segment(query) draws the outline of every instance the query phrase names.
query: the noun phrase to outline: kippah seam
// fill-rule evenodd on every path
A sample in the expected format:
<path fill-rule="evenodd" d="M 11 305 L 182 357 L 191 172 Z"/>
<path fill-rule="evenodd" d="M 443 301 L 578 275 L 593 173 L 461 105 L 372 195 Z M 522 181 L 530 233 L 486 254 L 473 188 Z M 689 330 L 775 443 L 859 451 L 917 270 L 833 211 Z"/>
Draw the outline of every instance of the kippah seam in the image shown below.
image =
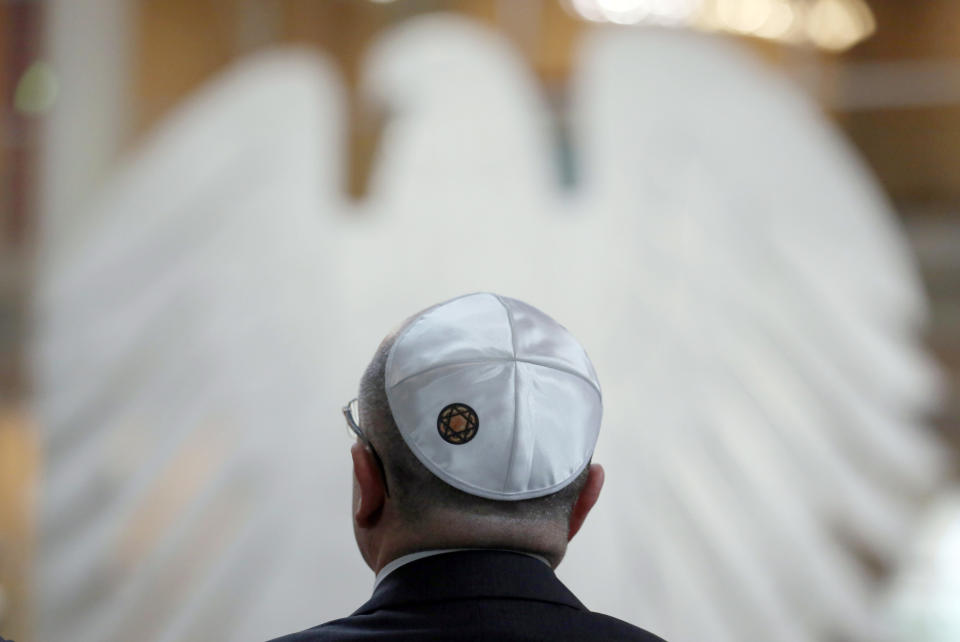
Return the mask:
<path fill-rule="evenodd" d="M 441 303 L 436 304 L 423 311 L 417 318 L 410 322 L 400 331 L 396 334 L 393 344 L 389 350 L 385 367 L 385 388 L 389 388 L 388 374 L 392 369 L 392 364 L 394 359 L 394 355 L 402 341 L 413 328 L 418 325 L 431 313 L 438 308 L 458 300 L 483 294 L 488 294 L 493 297 L 500 299 L 492 293 L 476 292 L 462 295 Z"/>
<path fill-rule="evenodd" d="M 391 388 L 399 386 L 405 383 L 409 380 L 428 374 L 440 369 L 469 365 L 489 363 L 504 362 L 525 363 L 536 366 L 559 371 L 578 378 L 584 381 L 597 392 L 598 396 L 602 396 L 601 392 L 596 384 L 590 378 L 579 372 L 573 369 L 524 358 L 484 358 L 482 359 L 473 359 L 465 361 L 458 361 L 442 364 L 435 365 L 423 370 L 408 375 L 394 383 L 387 386 Z"/>
<path fill-rule="evenodd" d="M 519 404 L 518 401 L 518 371 L 516 366 L 517 356 L 516 336 L 511 311 L 500 296 L 494 295 L 503 307 L 506 314 L 511 335 L 511 343 L 513 351 L 513 362 L 514 406 L 513 433 L 509 458 L 505 476 L 501 492 L 506 492 L 511 473 L 516 451 L 518 435 L 517 416 Z"/>

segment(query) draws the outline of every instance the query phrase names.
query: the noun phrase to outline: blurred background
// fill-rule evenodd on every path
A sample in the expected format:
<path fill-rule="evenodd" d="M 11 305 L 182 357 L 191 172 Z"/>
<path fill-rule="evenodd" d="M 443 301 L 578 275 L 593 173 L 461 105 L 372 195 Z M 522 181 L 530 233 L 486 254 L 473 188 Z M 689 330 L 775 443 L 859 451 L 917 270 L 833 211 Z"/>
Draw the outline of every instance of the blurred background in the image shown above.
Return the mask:
<path fill-rule="evenodd" d="M 538 90 L 543 93 L 561 175 L 576 184 L 577 151 L 567 128 L 570 84 L 579 44 L 586 33 L 605 25 L 628 29 L 693 31 L 733 40 L 814 103 L 866 165 L 890 203 L 919 270 L 930 311 L 920 340 L 942 369 L 941 401 L 926 420 L 944 453 L 960 452 L 960 3 L 950 0 L 577 0 L 243 0 L 2 0 L 0 7 L 0 86 L 4 100 L 0 147 L 0 225 L 0 635 L 30 642 L 44 614 L 33 579 L 41 535 L 40 505 L 45 465 L 43 427 L 31 400 L 35 395 L 30 346 L 35 334 L 34 291 L 47 257 L 66 252 L 89 233 L 91 203 L 116 171 L 181 103 L 234 63 L 255 52 L 292 44 L 320 50 L 332 63 L 344 87 L 339 189 L 354 204 L 366 201 L 389 115 L 371 103 L 360 87 L 365 54 L 390 29 L 415 16 L 441 11 L 458 13 L 502 35 L 533 73 Z M 919 627 L 913 640 L 946 640 L 944 629 Z M 866 560 L 872 571 L 885 579 L 895 573 L 885 562 Z M 159 633 L 141 639 L 175 639 Z"/>

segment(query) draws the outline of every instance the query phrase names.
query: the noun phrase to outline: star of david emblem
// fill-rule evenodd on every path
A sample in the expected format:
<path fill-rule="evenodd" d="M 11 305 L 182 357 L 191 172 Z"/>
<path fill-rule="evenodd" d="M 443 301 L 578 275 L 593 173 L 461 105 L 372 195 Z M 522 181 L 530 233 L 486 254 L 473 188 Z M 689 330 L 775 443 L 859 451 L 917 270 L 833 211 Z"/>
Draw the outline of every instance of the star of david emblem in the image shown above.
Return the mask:
<path fill-rule="evenodd" d="M 470 407 L 461 403 L 454 403 L 444 407 L 438 415 L 437 426 L 440 436 L 449 443 L 457 445 L 465 443 L 473 439 L 478 430 L 479 422 L 477 413 Z"/>

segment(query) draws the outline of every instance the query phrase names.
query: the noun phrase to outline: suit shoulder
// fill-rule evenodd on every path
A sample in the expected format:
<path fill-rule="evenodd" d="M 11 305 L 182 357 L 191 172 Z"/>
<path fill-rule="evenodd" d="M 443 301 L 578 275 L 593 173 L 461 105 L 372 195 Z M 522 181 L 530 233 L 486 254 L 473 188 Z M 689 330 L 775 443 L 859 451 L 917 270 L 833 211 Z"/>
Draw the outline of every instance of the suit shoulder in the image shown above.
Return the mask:
<path fill-rule="evenodd" d="M 665 642 L 662 638 L 631 624 L 608 615 L 529 601 L 519 610 L 514 602 L 489 601 L 466 603 L 457 601 L 447 604 L 440 610 L 435 605 L 410 607 L 397 611 L 380 611 L 375 614 L 349 616 L 271 640 L 270 642 L 340 642 L 346 640 L 367 639 L 374 635 L 383 640 L 449 640 L 453 632 L 458 640 L 577 640 L 617 640 L 641 642 Z"/>
<path fill-rule="evenodd" d="M 272 639 L 268 642 L 326 642 L 344 639 L 344 630 L 338 624 L 344 621 L 343 619 L 333 621 L 318 625 L 314 627 Z"/>
<path fill-rule="evenodd" d="M 640 642 L 667 642 L 660 637 L 646 630 L 624 621 L 611 616 L 595 612 L 588 612 L 591 623 L 591 628 L 594 628 L 603 635 L 609 635 L 609 639 L 624 640 L 634 640 Z"/>

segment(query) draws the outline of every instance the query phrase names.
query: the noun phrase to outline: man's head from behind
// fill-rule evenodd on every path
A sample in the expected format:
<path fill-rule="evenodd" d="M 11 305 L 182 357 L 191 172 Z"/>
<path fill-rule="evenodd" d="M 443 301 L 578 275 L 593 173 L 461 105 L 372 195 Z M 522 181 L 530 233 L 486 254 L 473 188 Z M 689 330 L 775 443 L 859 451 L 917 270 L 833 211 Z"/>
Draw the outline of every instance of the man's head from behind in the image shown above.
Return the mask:
<path fill-rule="evenodd" d="M 539 553 L 556 565 L 599 495 L 603 480 L 603 468 L 589 463 L 600 425 L 601 397 L 596 375 L 584 350 L 564 328 L 535 308 L 516 300 L 482 293 L 460 297 L 420 312 L 382 342 L 362 378 L 359 399 L 359 421 L 363 439 L 352 448 L 354 467 L 354 530 L 363 557 L 375 572 L 395 557 L 418 550 L 464 547 L 505 548 Z"/>

